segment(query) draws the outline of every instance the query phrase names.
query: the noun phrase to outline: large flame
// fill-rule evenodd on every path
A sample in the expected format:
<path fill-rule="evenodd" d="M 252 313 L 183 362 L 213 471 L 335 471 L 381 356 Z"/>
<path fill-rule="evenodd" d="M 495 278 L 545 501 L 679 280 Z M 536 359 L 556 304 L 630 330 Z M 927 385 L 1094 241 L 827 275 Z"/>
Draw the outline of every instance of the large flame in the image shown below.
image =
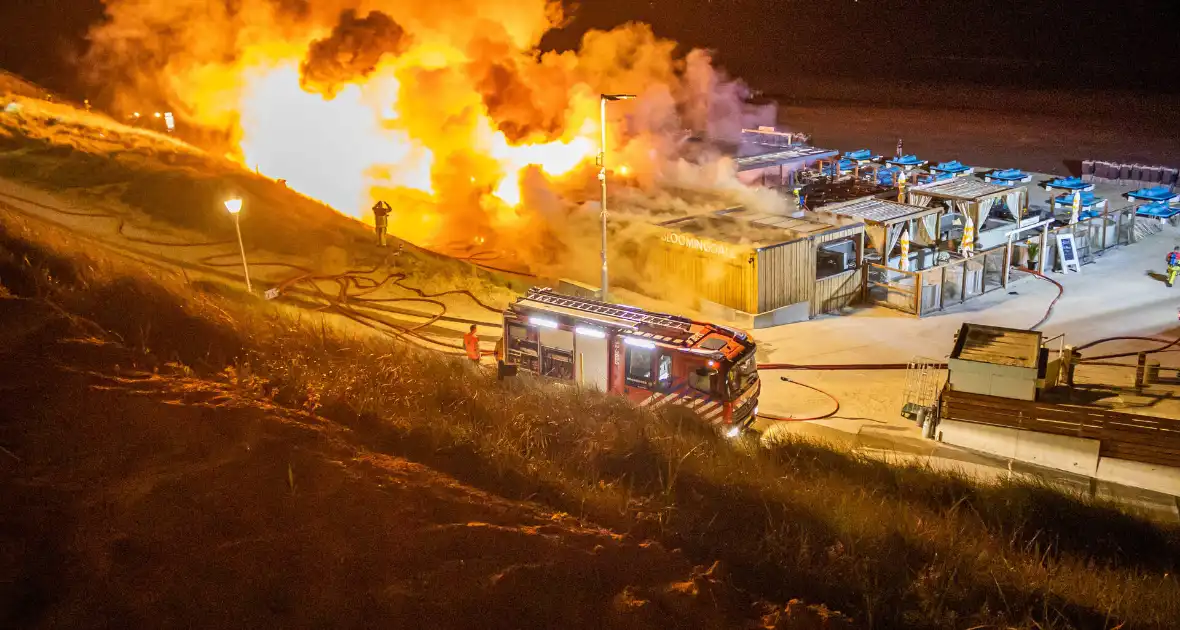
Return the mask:
<path fill-rule="evenodd" d="M 390 230 L 417 243 L 431 244 L 520 234 L 541 226 L 538 189 L 574 188 L 594 182 L 594 160 L 600 148 L 599 93 L 638 92 L 639 101 L 611 104 L 606 130 L 612 158 L 630 178 L 652 173 L 670 132 L 706 124 L 717 86 L 707 55 L 675 56 L 675 44 L 655 37 L 647 26 L 630 24 L 610 32 L 589 32 L 580 51 L 539 53 L 537 46 L 543 33 L 563 23 L 561 4 L 550 0 L 434 0 L 428 3 L 385 0 L 334 0 L 307 4 L 302 12 L 287 13 L 271 0 L 241 0 L 236 7 L 210 12 L 202 0 L 106 0 L 109 22 L 92 32 L 94 68 L 142 68 L 136 53 L 163 65 L 162 73 L 132 73 L 140 93 L 164 83 L 165 96 L 198 123 L 230 130 L 243 164 L 354 217 L 367 220 L 372 202 L 383 198 L 394 207 Z"/>

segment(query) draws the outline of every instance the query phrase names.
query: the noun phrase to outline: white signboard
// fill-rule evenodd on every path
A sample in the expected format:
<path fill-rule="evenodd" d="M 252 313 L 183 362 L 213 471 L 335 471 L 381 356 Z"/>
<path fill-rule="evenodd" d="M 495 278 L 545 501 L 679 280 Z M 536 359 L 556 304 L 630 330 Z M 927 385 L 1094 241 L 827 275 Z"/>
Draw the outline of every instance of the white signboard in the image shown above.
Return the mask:
<path fill-rule="evenodd" d="M 1071 269 L 1075 272 L 1080 272 L 1080 262 L 1079 262 L 1074 238 L 1072 234 L 1057 234 L 1057 247 L 1058 259 L 1062 273 L 1068 273 Z"/>

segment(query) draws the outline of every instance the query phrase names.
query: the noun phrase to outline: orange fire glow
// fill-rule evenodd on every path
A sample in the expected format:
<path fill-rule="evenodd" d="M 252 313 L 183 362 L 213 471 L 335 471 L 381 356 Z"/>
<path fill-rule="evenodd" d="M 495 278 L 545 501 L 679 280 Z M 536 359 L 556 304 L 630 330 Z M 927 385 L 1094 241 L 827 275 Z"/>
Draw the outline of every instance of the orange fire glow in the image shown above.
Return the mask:
<path fill-rule="evenodd" d="M 675 43 L 657 38 L 646 25 L 628 24 L 609 32 L 589 31 L 578 51 L 540 52 L 541 35 L 566 22 L 561 3 L 553 0 L 435 0 L 428 2 L 337 0 L 309 3 L 299 12 L 269 0 L 242 0 L 212 12 L 203 0 L 104 0 L 109 20 L 92 32 L 91 67 L 136 66 L 127 51 L 143 51 L 167 62 L 156 76 L 136 76 L 138 93 L 163 84 L 167 99 L 198 124 L 231 132 L 242 164 L 358 219 L 371 220 L 369 209 L 377 198 L 391 203 L 390 232 L 421 244 L 504 238 L 545 226 L 538 204 L 560 197 L 553 192 L 593 184 L 600 141 L 599 93 L 638 93 L 641 98 L 608 107 L 607 140 L 617 175 L 637 182 L 655 172 L 665 139 L 687 127 L 703 128 L 717 84 L 706 53 L 677 56 Z"/>

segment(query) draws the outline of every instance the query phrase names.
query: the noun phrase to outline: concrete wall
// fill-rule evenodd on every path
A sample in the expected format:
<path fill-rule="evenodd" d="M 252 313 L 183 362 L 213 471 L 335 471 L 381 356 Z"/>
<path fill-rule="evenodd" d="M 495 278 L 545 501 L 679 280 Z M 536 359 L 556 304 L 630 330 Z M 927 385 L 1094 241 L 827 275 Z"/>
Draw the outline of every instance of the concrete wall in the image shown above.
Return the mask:
<path fill-rule="evenodd" d="M 1069 437 L 1016 429 L 947 420 L 943 420 L 938 424 L 937 433 L 940 441 L 950 444 L 1007 458 L 1026 462 L 1045 467 L 1091 477 L 1097 474 L 1100 444 L 1098 440 Z"/>
<path fill-rule="evenodd" d="M 1180 468 L 1156 465 L 1105 457 L 1099 461 L 1096 477 L 1101 480 L 1119 484 L 1137 487 L 1173 495 L 1180 496 Z"/>
<path fill-rule="evenodd" d="M 806 321 L 810 319 L 811 308 L 809 302 L 800 302 L 754 316 L 754 328 L 758 329 Z"/>

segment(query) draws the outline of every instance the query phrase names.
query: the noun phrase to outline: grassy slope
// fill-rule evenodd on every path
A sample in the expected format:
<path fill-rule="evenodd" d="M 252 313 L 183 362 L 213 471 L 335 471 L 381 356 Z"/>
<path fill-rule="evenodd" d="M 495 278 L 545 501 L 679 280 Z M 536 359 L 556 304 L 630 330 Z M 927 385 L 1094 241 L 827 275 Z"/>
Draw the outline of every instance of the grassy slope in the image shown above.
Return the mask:
<path fill-rule="evenodd" d="M 572 628 L 759 627 L 846 627 L 825 610 L 796 605 L 776 608 L 734 588 L 721 567 L 694 567 L 685 555 L 637 538 L 617 535 L 540 505 L 473 488 L 403 456 L 406 444 L 386 443 L 383 429 L 335 422 L 324 416 L 313 388 L 277 391 L 257 369 L 280 364 L 297 342 L 310 354 L 355 355 L 354 340 L 301 325 L 279 306 L 249 308 L 206 292 L 225 288 L 186 285 L 180 278 L 149 277 L 133 262 L 95 252 L 65 256 L 86 243 L 46 225 L 0 214 L 0 505 L 0 627 L 181 627 L 193 624 L 222 627 L 406 627 L 424 622 L 433 628 L 568 627 Z M 385 362 L 420 359 L 461 379 L 463 365 L 416 356 L 405 348 L 384 344 Z"/>
<path fill-rule="evenodd" d="M 779 602 L 799 596 L 844 610 L 864 626 L 933 628 L 991 626 L 1171 628 L 1180 617 L 1180 586 L 1177 579 L 1180 532 L 1024 482 L 982 486 L 920 468 L 893 467 L 810 444 L 792 442 L 764 452 L 721 441 L 670 409 L 657 416 L 617 401 L 579 392 L 551 392 L 521 382 L 502 387 L 464 372 L 460 365 L 379 341 L 348 338 L 337 332 L 306 329 L 272 307 L 247 307 L 232 300 L 233 292 L 206 285 L 160 284 L 127 265 L 60 253 L 85 249 L 65 235 L 7 219 L 0 276 L 14 294 L 50 300 L 123 348 L 120 369 L 173 370 L 195 387 L 221 391 L 232 382 L 234 397 L 288 413 L 310 414 L 347 435 L 353 449 L 420 462 L 500 497 L 532 499 L 590 522 L 680 548 L 695 563 L 724 559 L 730 581 L 758 598 Z M 101 152 L 66 152 L 59 168 L 51 146 L 0 158 L 61 173 L 59 182 L 69 182 L 72 169 L 88 162 L 102 172 Z M 167 560 L 145 553 L 131 558 L 147 567 Z M 337 495 L 318 505 L 334 511 Z M 139 157 L 145 168 L 156 168 L 148 156 Z M 282 434 L 270 438 L 282 443 L 293 438 Z"/>

